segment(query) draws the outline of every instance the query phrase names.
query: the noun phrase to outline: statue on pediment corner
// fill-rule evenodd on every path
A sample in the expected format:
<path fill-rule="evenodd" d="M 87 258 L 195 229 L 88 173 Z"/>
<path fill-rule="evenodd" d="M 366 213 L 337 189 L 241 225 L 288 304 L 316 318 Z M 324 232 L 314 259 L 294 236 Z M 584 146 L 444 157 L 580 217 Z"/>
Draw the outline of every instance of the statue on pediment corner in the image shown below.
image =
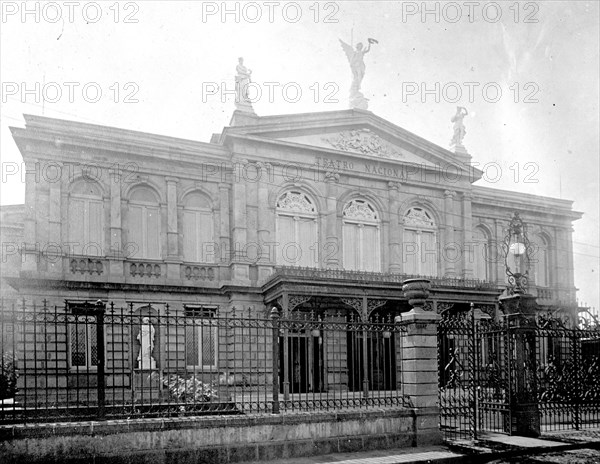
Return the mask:
<path fill-rule="evenodd" d="M 463 118 L 469 114 L 466 108 L 461 106 L 457 106 L 457 110 L 455 114 L 451 119 L 454 124 L 454 134 L 452 139 L 450 143 L 451 146 L 462 146 L 463 139 L 466 134 L 466 129 L 463 123 Z"/>

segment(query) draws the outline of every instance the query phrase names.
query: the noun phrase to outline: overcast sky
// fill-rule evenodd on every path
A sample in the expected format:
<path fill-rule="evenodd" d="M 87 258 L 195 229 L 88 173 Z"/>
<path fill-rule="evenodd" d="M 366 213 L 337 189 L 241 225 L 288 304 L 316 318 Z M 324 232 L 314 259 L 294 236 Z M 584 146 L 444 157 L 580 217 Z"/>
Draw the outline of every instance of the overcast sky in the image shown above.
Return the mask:
<path fill-rule="evenodd" d="M 477 184 L 573 200 L 575 209 L 585 216 L 575 223 L 574 246 L 578 298 L 598 308 L 599 268 L 599 1 L 487 2 L 426 2 L 427 13 L 420 2 L 227 2 L 227 15 L 222 2 L 39 2 L 27 2 L 30 12 L 24 16 L 20 2 L 3 2 L 0 41 L 2 96 L 0 155 L 3 169 L 0 204 L 23 203 L 24 188 L 19 175 L 7 175 L 22 159 L 7 127 L 24 125 L 23 113 L 88 122 L 208 142 L 212 133 L 221 131 L 229 122 L 234 107 L 233 96 L 223 95 L 223 88 L 231 90 L 238 57 L 242 56 L 264 94 L 253 104 L 258 115 L 269 115 L 346 109 L 351 76 L 348 63 L 338 39 L 356 43 L 371 37 L 379 41 L 365 57 L 366 73 L 362 87 L 373 113 L 446 148 L 453 134 L 450 119 L 458 104 L 467 107 L 465 144 L 478 166 L 486 168 L 487 178 Z M 278 82 L 270 99 L 266 82 Z"/>

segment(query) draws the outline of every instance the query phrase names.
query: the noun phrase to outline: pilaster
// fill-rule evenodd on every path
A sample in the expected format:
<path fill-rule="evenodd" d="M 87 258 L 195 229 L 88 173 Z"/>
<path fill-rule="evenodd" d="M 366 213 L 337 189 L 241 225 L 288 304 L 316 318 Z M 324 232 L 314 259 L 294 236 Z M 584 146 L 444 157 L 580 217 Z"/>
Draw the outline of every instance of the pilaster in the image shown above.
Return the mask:
<path fill-rule="evenodd" d="M 444 193 L 444 209 L 445 231 L 445 243 L 442 244 L 442 249 L 455 243 L 454 225 L 454 199 L 456 192 L 447 189 Z M 456 271 L 455 266 L 452 260 L 443 259 L 443 275 L 446 277 L 456 277 Z M 443 252 L 440 257 L 443 257 Z"/>

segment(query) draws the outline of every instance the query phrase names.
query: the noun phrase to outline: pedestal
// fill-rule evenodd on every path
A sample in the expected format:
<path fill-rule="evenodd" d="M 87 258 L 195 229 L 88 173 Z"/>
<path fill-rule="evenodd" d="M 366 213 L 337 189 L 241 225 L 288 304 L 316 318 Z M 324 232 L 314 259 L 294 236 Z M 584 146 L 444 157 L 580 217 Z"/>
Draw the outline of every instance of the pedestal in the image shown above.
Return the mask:
<path fill-rule="evenodd" d="M 133 374 L 133 387 L 135 394 L 135 401 L 152 402 L 157 402 L 160 396 L 162 384 L 162 376 L 158 369 L 136 369 Z"/>

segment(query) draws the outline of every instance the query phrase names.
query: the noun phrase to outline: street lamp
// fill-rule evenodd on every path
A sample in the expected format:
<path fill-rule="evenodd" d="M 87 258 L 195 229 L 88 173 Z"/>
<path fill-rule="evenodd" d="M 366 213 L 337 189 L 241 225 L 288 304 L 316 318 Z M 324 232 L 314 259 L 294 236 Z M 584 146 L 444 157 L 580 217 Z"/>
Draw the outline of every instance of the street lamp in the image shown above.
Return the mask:
<path fill-rule="evenodd" d="M 507 234 L 504 239 L 503 248 L 505 260 L 505 271 L 508 277 L 509 292 L 515 294 L 523 294 L 527 293 L 528 287 L 529 267 L 530 261 L 529 255 L 530 249 L 530 244 L 526 234 L 525 225 L 520 217 L 518 212 L 515 212 L 508 228 Z"/>

